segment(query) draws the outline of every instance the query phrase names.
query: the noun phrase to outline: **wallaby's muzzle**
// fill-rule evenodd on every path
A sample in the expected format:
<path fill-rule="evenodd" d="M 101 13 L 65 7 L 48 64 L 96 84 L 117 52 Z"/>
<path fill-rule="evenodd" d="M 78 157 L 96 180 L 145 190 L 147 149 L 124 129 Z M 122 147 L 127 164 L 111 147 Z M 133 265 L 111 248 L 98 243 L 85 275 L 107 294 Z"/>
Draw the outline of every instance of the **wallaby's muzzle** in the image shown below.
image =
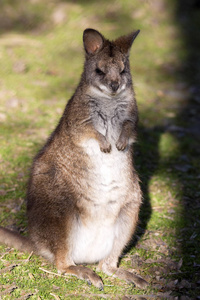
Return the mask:
<path fill-rule="evenodd" d="M 119 87 L 119 83 L 115 81 L 111 82 L 111 85 L 110 85 L 112 89 L 113 92 L 116 92 L 117 91 Z"/>

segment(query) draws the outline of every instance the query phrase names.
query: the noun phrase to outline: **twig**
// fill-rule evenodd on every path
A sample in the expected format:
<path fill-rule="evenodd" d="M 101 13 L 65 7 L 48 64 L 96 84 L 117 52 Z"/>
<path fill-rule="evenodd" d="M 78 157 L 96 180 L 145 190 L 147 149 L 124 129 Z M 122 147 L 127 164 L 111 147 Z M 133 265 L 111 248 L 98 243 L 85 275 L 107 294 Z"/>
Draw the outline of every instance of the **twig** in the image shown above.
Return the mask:
<path fill-rule="evenodd" d="M 82 298 L 86 298 L 89 299 L 95 297 L 95 299 L 99 297 L 100 298 L 109 299 L 107 298 L 112 299 L 111 297 L 114 295 L 108 294 L 76 294 L 76 296 L 78 296 Z M 65 294 L 65 297 L 69 297 L 73 295 L 71 294 Z"/>
<path fill-rule="evenodd" d="M 60 300 L 60 297 L 53 293 L 50 293 L 50 295 L 52 295 L 56 300 Z"/>
<path fill-rule="evenodd" d="M 26 300 L 32 296 L 36 295 L 38 292 L 38 291 L 36 288 L 34 293 L 28 293 L 17 299 L 20 300 Z"/>
<path fill-rule="evenodd" d="M 5 290 L 1 292 L 0 293 L 0 297 L 1 297 L 12 292 L 13 290 L 17 288 L 18 287 L 14 284 L 12 285 Z"/>
<path fill-rule="evenodd" d="M 39 269 L 49 274 L 61 277 L 67 277 L 61 274 L 52 272 L 40 267 Z"/>
<path fill-rule="evenodd" d="M 33 250 L 28 257 L 24 262 L 27 263 L 30 259 L 33 254 Z"/>
<path fill-rule="evenodd" d="M 8 266 L 3 269 L 0 270 L 0 274 L 4 273 L 11 270 L 17 266 L 19 265 L 17 264 L 13 264 L 9 266 Z"/>
<path fill-rule="evenodd" d="M 181 271 L 177 271 L 179 272 L 171 272 L 167 274 L 170 275 L 175 275 L 180 274 L 191 273 L 191 271 L 187 271 L 183 272 Z"/>
<path fill-rule="evenodd" d="M 96 298 L 113 299 L 121 299 L 122 296 L 125 297 L 127 297 L 127 299 L 144 299 L 146 298 L 151 299 L 155 299 L 157 297 L 162 297 L 163 294 L 165 297 L 165 294 L 159 293 L 156 296 L 155 294 L 149 295 L 141 295 L 135 294 L 137 295 L 130 294 L 126 295 L 119 295 L 119 298 L 115 296 L 112 294 L 76 294 L 77 297 L 87 298 L 88 299 L 93 298 L 98 299 Z M 71 294 L 65 294 L 65 297 L 69 297 L 73 295 Z"/>
<path fill-rule="evenodd" d="M 10 252 L 10 249 L 6 251 L 0 258 L 2 260 L 4 259 L 2 258 Z"/>
<path fill-rule="evenodd" d="M 20 300 L 26 300 L 30 297 L 34 295 L 33 293 L 28 293 L 23 296 L 17 299 Z"/>

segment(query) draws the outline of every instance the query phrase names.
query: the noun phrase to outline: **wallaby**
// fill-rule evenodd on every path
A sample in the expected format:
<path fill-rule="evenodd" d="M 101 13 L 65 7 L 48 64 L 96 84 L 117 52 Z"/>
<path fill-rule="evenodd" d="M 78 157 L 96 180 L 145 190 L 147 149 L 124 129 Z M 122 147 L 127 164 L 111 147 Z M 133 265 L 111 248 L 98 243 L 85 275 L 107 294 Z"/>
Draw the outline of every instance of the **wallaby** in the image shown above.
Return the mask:
<path fill-rule="evenodd" d="M 132 151 L 132 145 L 136 138 L 136 129 L 138 117 L 137 107 L 133 88 L 129 62 L 129 54 L 131 46 L 139 31 L 120 37 L 112 42 L 108 40 L 99 32 L 93 29 L 86 29 L 83 34 L 83 41 L 85 52 L 85 61 L 84 68 L 79 85 L 66 107 L 58 125 L 44 146 L 35 157 L 32 167 L 27 194 L 27 212 L 29 237 L 23 237 L 19 234 L 0 226 L 0 242 L 23 251 L 31 251 L 42 256 L 55 263 L 59 273 L 71 274 L 83 279 L 97 287 L 103 290 L 103 281 L 95 272 L 81 264 L 99 263 L 98 268 L 104 272 L 132 283 L 141 288 L 145 288 L 148 284 L 144 279 L 128 271 L 118 267 L 119 258 L 123 250 L 130 241 L 136 228 L 141 200 L 141 193 L 138 176 L 133 166 Z"/>

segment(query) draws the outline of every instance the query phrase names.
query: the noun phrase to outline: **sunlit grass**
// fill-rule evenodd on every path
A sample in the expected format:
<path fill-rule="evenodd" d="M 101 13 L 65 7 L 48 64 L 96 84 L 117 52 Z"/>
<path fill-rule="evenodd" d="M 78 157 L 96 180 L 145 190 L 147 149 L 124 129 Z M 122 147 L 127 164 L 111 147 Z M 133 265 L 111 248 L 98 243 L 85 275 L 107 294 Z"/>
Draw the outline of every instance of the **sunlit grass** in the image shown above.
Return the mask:
<path fill-rule="evenodd" d="M 143 244 L 150 236 L 165 241 L 172 251 L 165 257 L 178 260 L 183 256 L 184 261 L 183 271 L 191 271 L 192 265 L 187 266 L 187 261 L 197 262 L 197 253 L 195 247 L 198 241 L 198 207 L 193 209 L 190 218 L 186 218 L 185 201 L 191 199 L 191 206 L 196 205 L 194 199 L 199 197 L 197 193 L 199 160 L 197 156 L 198 142 L 189 135 L 178 135 L 169 127 L 177 122 L 178 126 L 187 126 L 184 118 L 177 119 L 177 113 L 187 105 L 188 95 L 188 85 L 183 78 L 183 74 L 176 72 L 182 61 L 188 56 L 177 22 L 174 18 L 175 2 L 166 0 L 159 4 L 154 1 L 82 1 L 26 1 L 3 1 L 0 14 L 0 58 L 1 62 L 0 75 L 0 195 L 1 225 L 17 228 L 23 232 L 26 228 L 25 203 L 26 186 L 32 159 L 56 125 L 68 100 L 77 86 L 82 71 L 84 55 L 82 41 L 82 31 L 87 27 L 97 28 L 107 37 L 113 39 L 134 30 L 142 29 L 133 46 L 131 53 L 131 67 L 140 115 L 138 144 L 135 148 L 135 159 L 144 192 L 144 203 L 141 214 L 144 219 L 140 221 L 137 240 Z M 9 285 L 15 284 L 17 288 L 10 294 L 3 296 L 3 299 L 16 299 L 27 293 L 34 293 L 29 299 L 55 299 L 51 292 L 61 299 L 82 299 L 81 294 L 103 294 L 112 295 L 113 299 L 118 296 L 137 294 L 156 294 L 163 290 L 153 286 L 157 281 L 155 272 L 149 271 L 148 265 L 144 263 L 136 270 L 152 284 L 146 291 L 139 290 L 123 282 L 100 273 L 105 283 L 104 292 L 100 292 L 94 287 L 90 287 L 86 283 L 71 276 L 60 277 L 46 273 L 40 269 L 41 266 L 50 271 L 57 272 L 54 267 L 34 255 L 27 260 L 28 256 L 13 250 L 8 252 L 6 247 L 0 245 L 0 270 L 11 264 L 19 264 L 11 271 L 2 272 L 0 280 L 3 292 Z M 159 249 L 147 250 L 137 247 L 131 247 L 120 263 L 126 268 L 132 268 L 132 255 L 138 254 L 143 260 L 154 259 L 160 255 Z M 158 276 L 166 276 L 167 280 L 175 279 L 166 273 Z M 191 245 L 186 248 L 186 241 L 191 241 Z M 179 290 L 179 295 L 184 294 L 184 290 Z M 180 282 L 184 275 L 179 274 Z"/>

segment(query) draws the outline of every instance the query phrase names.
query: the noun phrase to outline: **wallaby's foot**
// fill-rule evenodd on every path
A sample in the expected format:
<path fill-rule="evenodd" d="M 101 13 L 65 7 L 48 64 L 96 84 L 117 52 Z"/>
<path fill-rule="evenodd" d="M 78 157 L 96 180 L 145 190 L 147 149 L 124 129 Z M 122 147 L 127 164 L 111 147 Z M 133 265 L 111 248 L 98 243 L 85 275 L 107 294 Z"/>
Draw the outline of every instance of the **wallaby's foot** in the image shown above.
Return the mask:
<path fill-rule="evenodd" d="M 124 270 L 120 268 L 117 268 L 117 270 L 114 275 L 115 276 L 126 281 L 126 282 L 135 284 L 138 287 L 142 289 L 144 289 L 148 286 L 148 282 L 143 279 L 143 278 L 128 271 Z"/>
<path fill-rule="evenodd" d="M 129 283 L 135 284 L 138 287 L 142 289 L 144 289 L 148 286 L 148 282 L 143 279 L 143 278 L 128 271 L 120 268 L 108 267 L 104 265 L 105 266 L 99 266 L 101 270 L 105 273 L 110 276 L 116 277 L 120 279 L 124 280 Z"/>
<path fill-rule="evenodd" d="M 83 266 L 70 266 L 63 272 L 66 274 L 70 274 L 75 276 L 80 279 L 87 281 L 88 284 L 92 284 L 100 290 L 103 290 L 103 284 L 102 280 L 95 272 L 88 268 Z"/>

